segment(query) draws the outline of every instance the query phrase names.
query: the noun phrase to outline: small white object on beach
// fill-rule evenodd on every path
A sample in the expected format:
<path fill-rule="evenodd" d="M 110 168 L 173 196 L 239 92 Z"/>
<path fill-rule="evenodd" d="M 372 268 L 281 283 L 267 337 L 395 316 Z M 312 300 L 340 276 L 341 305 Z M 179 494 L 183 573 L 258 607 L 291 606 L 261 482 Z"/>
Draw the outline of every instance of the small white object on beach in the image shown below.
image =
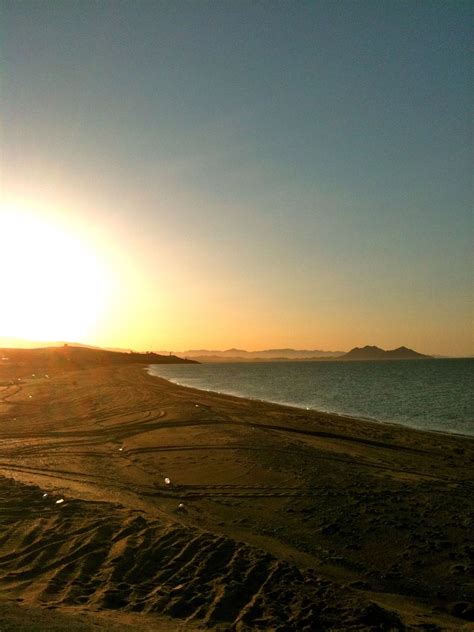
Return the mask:
<path fill-rule="evenodd" d="M 45 378 L 49 378 L 49 375 L 47 374 L 44 375 Z"/>
<path fill-rule="evenodd" d="M 170 485 L 171 483 L 171 482 L 170 478 L 166 477 L 164 479 L 165 485 Z"/>
<path fill-rule="evenodd" d="M 60 504 L 64 503 L 64 499 L 62 498 L 59 499 L 55 501 L 57 502 L 54 504 Z"/>
<path fill-rule="evenodd" d="M 184 510 L 184 505 L 183 503 L 179 503 L 177 509 L 180 511 Z"/>
<path fill-rule="evenodd" d="M 45 493 L 41 496 L 44 498 L 46 498 L 48 495 L 48 493 Z"/>
<path fill-rule="evenodd" d="M 195 404 L 195 407 L 199 407 L 199 404 Z"/>
<path fill-rule="evenodd" d="M 119 451 L 123 451 L 123 448 L 121 447 L 120 446 Z"/>
<path fill-rule="evenodd" d="M 27 396 L 31 399 L 32 397 L 32 395 Z"/>

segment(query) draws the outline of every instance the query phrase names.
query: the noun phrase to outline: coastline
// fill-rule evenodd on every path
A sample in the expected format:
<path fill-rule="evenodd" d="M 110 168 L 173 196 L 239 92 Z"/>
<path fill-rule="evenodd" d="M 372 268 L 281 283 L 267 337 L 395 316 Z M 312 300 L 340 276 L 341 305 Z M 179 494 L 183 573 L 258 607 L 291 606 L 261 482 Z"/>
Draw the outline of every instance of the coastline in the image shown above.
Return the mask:
<path fill-rule="evenodd" d="M 318 414 L 339 417 L 347 420 L 369 422 L 369 423 L 400 427 L 431 434 L 431 433 L 452 436 L 464 437 L 473 440 L 474 438 L 474 432 L 470 434 L 456 430 L 444 430 L 433 428 L 428 428 L 416 425 L 411 421 L 408 423 L 373 417 L 365 416 L 355 413 L 335 410 L 325 410 L 321 408 L 315 408 L 290 402 L 280 401 L 269 399 L 264 399 L 250 396 L 244 393 L 221 391 L 193 386 L 179 382 L 174 379 L 154 374 L 151 370 L 154 365 L 150 364 L 146 368 L 147 373 L 153 377 L 164 380 L 176 386 L 212 395 L 221 396 L 228 396 L 234 398 L 280 406 L 291 410 L 306 411 L 311 411 Z M 386 360 L 382 362 L 395 362 L 399 360 Z M 367 362 L 362 360 L 355 360 L 352 362 Z M 301 362 L 310 362 L 306 360 Z"/>
<path fill-rule="evenodd" d="M 137 629 L 165 629 L 171 620 L 176 629 L 341 629 L 422 629 L 472 629 L 471 536 L 473 509 L 474 440 L 470 437 L 411 429 L 397 425 L 363 420 L 189 388 L 148 374 L 145 365 L 58 370 L 47 377 L 23 379 L 22 385 L 12 385 L 8 367 L 0 367 L 0 517 L 7 534 L 0 543 L 0 603 L 5 607 L 36 608 L 51 619 L 51 607 L 73 619 L 99 616 L 113 626 L 113 619 Z M 58 532 L 64 536 L 58 548 Z"/>

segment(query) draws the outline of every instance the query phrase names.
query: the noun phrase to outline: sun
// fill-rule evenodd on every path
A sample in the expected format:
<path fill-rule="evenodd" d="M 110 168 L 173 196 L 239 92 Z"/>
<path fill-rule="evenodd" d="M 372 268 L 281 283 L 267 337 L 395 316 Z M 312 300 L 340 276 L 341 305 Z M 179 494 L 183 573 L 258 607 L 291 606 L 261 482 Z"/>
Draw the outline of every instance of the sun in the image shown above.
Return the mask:
<path fill-rule="evenodd" d="M 45 212 L 8 206 L 0 208 L 0 335 L 18 337 L 41 341 L 56 340 L 83 341 L 93 334 L 106 306 L 108 291 L 108 280 L 105 266 L 84 235 L 79 233 Z"/>

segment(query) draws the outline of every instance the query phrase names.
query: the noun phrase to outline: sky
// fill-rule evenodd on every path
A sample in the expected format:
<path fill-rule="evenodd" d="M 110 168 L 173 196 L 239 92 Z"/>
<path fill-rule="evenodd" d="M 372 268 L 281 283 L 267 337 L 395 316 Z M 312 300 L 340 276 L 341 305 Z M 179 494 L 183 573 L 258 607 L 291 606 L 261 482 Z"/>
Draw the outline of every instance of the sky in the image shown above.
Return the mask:
<path fill-rule="evenodd" d="M 473 34 L 473 4 L 461 1 L 243 1 L 230 0 L 96 1 L 1 0 L 1 154 L 0 263 L 4 279 L 0 302 L 0 336 L 72 340 L 91 344 L 147 350 L 299 348 L 341 350 L 372 343 L 388 349 L 404 345 L 425 353 L 473 355 L 472 72 L 469 49 Z"/>

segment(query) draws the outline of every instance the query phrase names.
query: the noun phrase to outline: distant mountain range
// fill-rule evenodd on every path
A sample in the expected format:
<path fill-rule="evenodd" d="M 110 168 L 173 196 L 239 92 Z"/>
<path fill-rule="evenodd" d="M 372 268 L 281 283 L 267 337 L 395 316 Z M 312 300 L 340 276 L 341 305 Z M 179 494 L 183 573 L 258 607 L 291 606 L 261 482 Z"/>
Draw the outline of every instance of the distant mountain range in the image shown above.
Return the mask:
<path fill-rule="evenodd" d="M 341 360 L 379 360 L 402 359 L 418 359 L 429 358 L 432 356 L 424 355 L 403 346 L 392 350 L 384 350 L 376 346 L 366 346 L 362 348 L 356 347 L 339 358 Z"/>
<path fill-rule="evenodd" d="M 339 351 L 305 350 L 298 350 L 286 348 L 282 349 L 272 349 L 257 351 L 249 351 L 233 348 L 224 351 L 218 350 L 209 350 L 205 349 L 189 350 L 182 352 L 175 352 L 180 357 L 187 358 L 191 358 L 200 362 L 234 362 L 267 361 L 302 360 L 334 358 L 342 355 L 345 352 Z M 158 353 L 167 353 L 161 351 Z"/>
<path fill-rule="evenodd" d="M 362 348 L 356 347 L 347 353 L 340 351 L 306 350 L 286 349 L 271 349 L 259 351 L 248 351 L 234 348 L 223 351 L 202 349 L 190 350 L 176 353 L 177 357 L 190 358 L 202 363 L 282 361 L 289 360 L 295 361 L 300 360 L 373 360 L 408 359 L 419 359 L 431 357 L 419 353 L 403 346 L 392 350 L 384 350 L 376 346 L 366 346 Z"/>
<path fill-rule="evenodd" d="M 158 359 L 157 362 L 172 362 L 181 359 L 189 359 L 200 363 L 245 362 L 323 360 L 376 360 L 433 358 L 431 356 L 425 355 L 403 346 L 392 350 L 385 350 L 376 346 L 355 347 L 348 352 L 338 351 L 310 350 L 299 350 L 291 348 L 270 349 L 257 351 L 248 351 L 241 349 L 233 348 L 225 350 L 217 350 L 197 349 L 180 352 L 158 351 L 157 354 L 168 359 Z M 103 348 L 77 343 L 31 341 L 17 338 L 9 338 L 0 336 L 0 349 L 37 349 L 54 348 L 67 346 L 73 348 L 112 352 L 123 354 L 142 355 L 127 349 L 115 348 Z"/>

